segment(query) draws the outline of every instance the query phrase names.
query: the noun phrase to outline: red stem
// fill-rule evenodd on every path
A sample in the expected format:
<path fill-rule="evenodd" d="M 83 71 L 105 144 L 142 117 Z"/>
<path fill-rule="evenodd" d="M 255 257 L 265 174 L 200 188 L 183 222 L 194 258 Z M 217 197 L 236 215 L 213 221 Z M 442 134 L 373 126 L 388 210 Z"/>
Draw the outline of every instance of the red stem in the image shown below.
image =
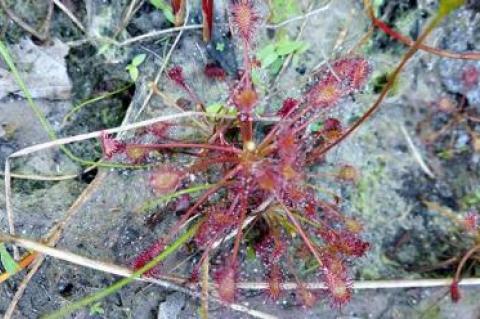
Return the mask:
<path fill-rule="evenodd" d="M 308 237 L 295 217 L 290 211 L 280 198 L 276 195 L 276 197 L 282 207 L 300 235 L 310 251 L 313 255 L 319 264 L 319 266 L 323 266 L 323 263 L 320 256 L 316 250 L 313 244 Z"/>
<path fill-rule="evenodd" d="M 190 207 L 182 217 L 174 226 L 171 231 L 168 235 L 165 241 L 169 242 L 171 239 L 177 232 L 194 213 L 204 202 L 208 200 L 209 196 L 213 194 L 219 190 L 227 181 L 236 175 L 239 171 L 243 169 L 243 165 L 238 165 L 228 172 L 215 186 L 208 190 L 196 201 L 194 205 Z"/>
<path fill-rule="evenodd" d="M 247 207 L 246 199 L 249 195 L 244 195 L 241 200 L 242 200 L 241 207 L 241 214 L 238 227 L 237 228 L 237 232 L 234 245 L 233 252 L 231 258 L 231 264 L 232 268 L 235 264 L 235 261 L 237 257 L 242 236 L 243 227 L 243 223 L 246 217 L 247 211 Z M 238 201 L 240 194 L 238 194 L 235 199 L 235 206 Z"/>
<path fill-rule="evenodd" d="M 184 143 L 168 143 L 164 144 L 127 144 L 130 146 L 149 149 L 154 149 L 177 148 L 194 148 L 207 149 L 230 153 L 241 154 L 242 150 L 239 149 L 232 146 L 227 147 L 207 144 Z"/>

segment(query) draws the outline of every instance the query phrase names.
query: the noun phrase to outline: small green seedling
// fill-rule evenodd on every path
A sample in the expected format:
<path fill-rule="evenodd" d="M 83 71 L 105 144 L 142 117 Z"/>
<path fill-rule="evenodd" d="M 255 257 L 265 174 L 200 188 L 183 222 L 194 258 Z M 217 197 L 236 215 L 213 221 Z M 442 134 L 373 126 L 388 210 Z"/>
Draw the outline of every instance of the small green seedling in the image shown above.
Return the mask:
<path fill-rule="evenodd" d="M 206 108 L 206 113 L 213 118 L 215 118 L 217 114 L 218 115 L 229 115 L 233 116 L 237 115 L 237 113 L 235 109 L 229 108 L 225 108 L 225 106 L 221 103 L 215 103 L 208 105 Z"/>
<path fill-rule="evenodd" d="M 130 64 L 126 66 L 126 70 L 128 71 L 133 82 L 134 82 L 138 79 L 139 73 L 138 66 L 139 66 L 144 62 L 146 58 L 146 54 L 137 54 L 132 60 Z"/>
<path fill-rule="evenodd" d="M 102 303 L 100 302 L 96 302 L 98 303 L 94 303 L 90 308 L 89 314 L 92 316 L 97 315 L 102 315 L 106 312 L 105 311 L 102 306 Z"/>
<path fill-rule="evenodd" d="M 290 54 L 294 54 L 298 55 L 303 53 L 308 50 L 309 44 L 305 42 L 301 41 L 290 40 L 287 36 L 277 41 L 269 44 L 261 49 L 257 54 L 257 58 L 260 60 L 262 68 L 266 69 L 268 68 L 274 75 L 278 72 L 283 64 L 284 58 Z"/>

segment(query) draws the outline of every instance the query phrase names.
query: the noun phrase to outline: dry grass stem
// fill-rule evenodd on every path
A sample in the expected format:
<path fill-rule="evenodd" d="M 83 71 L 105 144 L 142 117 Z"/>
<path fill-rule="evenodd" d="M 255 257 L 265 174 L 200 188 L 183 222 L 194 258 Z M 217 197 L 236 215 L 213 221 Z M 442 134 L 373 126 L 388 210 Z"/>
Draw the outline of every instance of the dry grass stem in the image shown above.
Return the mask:
<path fill-rule="evenodd" d="M 57 7 L 67 15 L 71 20 L 81 31 L 85 33 L 86 31 L 85 27 L 82 24 L 74 14 L 59 0 L 53 0 L 53 1 Z"/>
<path fill-rule="evenodd" d="M 434 174 L 426 163 L 417 147 L 415 145 L 404 125 L 400 125 L 400 128 L 405 138 L 414 158 L 419 165 L 423 172 L 431 178 L 434 179 L 435 175 Z"/>

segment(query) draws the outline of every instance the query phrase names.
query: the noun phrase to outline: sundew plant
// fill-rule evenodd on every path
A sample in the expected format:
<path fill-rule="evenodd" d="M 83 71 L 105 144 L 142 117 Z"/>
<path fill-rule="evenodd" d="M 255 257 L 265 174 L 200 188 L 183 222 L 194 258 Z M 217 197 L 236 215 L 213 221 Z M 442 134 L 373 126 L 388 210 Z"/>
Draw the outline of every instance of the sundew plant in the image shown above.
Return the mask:
<path fill-rule="evenodd" d="M 358 56 L 341 58 L 330 62 L 319 72 L 313 84 L 299 97 L 286 98 L 271 123 L 257 123 L 255 110 L 262 98 L 254 84 L 252 73 L 258 64 L 254 53 L 256 32 L 262 23 L 262 18 L 253 1 L 235 1 L 229 8 L 231 25 L 242 46 L 242 69 L 228 95 L 228 99 L 212 112 L 207 106 L 206 126 L 214 129 L 206 141 L 193 141 L 171 140 L 167 134 L 176 124 L 161 123 L 146 131 L 155 137 L 155 143 L 133 143 L 115 140 L 105 135 L 102 140 L 104 154 L 107 159 L 124 154 L 132 163 L 143 163 L 152 159 L 158 154 L 182 152 L 193 159 L 188 165 L 179 165 L 172 161 L 158 166 L 151 173 L 149 182 L 156 195 L 176 197 L 198 187 L 189 181 L 205 180 L 209 185 L 197 198 L 183 197 L 177 200 L 189 201 L 189 205 L 169 234 L 161 238 L 136 258 L 132 265 L 136 269 L 141 269 L 164 249 L 188 222 L 197 223 L 197 228 L 192 239 L 201 256 L 192 271 L 192 280 L 198 280 L 201 264 L 215 253 L 216 243 L 221 242 L 228 254 L 223 252 L 211 268 L 209 276 L 214 279 L 220 298 L 228 303 L 235 300 L 244 252 L 248 244 L 262 261 L 270 298 L 277 299 L 281 295 L 283 282 L 292 279 L 298 283 L 298 296 L 305 305 L 312 306 L 317 298 L 305 286 L 297 266 L 299 257 L 304 263 L 314 265 L 317 276 L 324 281 L 334 304 L 341 305 L 349 300 L 351 292 L 348 264 L 352 259 L 361 257 L 370 245 L 361 239 L 361 226 L 355 219 L 343 216 L 336 197 L 327 199 L 320 197 L 310 168 L 323 163 L 328 145 L 342 134 L 343 124 L 339 119 L 329 116 L 331 110 L 363 88 L 371 71 L 368 61 Z M 169 78 L 197 109 L 205 109 L 206 105 L 191 88 L 181 66 L 173 66 L 168 71 Z M 343 166 L 337 180 L 349 181 L 355 178 L 355 168 Z M 147 277 L 162 273 L 161 266 L 147 271 Z M 207 75 L 218 77 L 219 73 L 207 67 Z M 216 119 L 217 114 L 229 114 L 233 117 Z M 232 241 L 222 240 L 231 234 Z M 314 123 L 320 127 L 312 130 Z"/>

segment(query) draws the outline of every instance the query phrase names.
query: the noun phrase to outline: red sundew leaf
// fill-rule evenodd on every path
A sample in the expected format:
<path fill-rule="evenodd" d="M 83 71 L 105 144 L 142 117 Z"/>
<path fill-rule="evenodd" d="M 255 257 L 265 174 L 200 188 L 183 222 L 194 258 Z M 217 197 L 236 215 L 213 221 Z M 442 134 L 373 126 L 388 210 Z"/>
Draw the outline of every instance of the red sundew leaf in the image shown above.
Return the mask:
<path fill-rule="evenodd" d="M 361 58 L 347 58 L 334 61 L 332 65 L 332 69 L 336 76 L 338 76 L 342 82 L 343 90 L 343 94 L 349 94 L 357 90 L 361 89 L 366 82 L 371 70 L 370 66 L 366 60 Z"/>
<path fill-rule="evenodd" d="M 281 286 L 283 280 L 281 272 L 280 267 L 276 262 L 271 265 L 271 269 L 269 273 L 268 280 L 268 288 L 267 292 L 269 297 L 273 300 L 277 300 L 280 296 L 282 291 Z"/>
<path fill-rule="evenodd" d="M 328 246 L 329 250 L 335 253 L 341 253 L 348 256 L 362 257 L 370 247 L 369 243 L 362 240 L 354 234 L 344 231 L 336 231 L 332 229 L 323 229 L 318 232 L 319 234 Z"/>
<path fill-rule="evenodd" d="M 185 89 L 186 85 L 185 79 L 183 73 L 183 68 L 180 66 L 175 66 L 170 69 L 167 73 L 170 79 L 178 85 Z"/>
<path fill-rule="evenodd" d="M 323 275 L 324 281 L 327 288 L 331 296 L 333 305 L 340 307 L 349 301 L 351 297 L 351 282 L 348 278 L 346 269 L 344 263 L 335 256 L 325 256 L 324 260 Z"/>
<path fill-rule="evenodd" d="M 255 246 L 255 249 L 264 262 L 264 263 L 268 265 L 273 264 L 277 264 L 286 251 L 286 247 L 278 235 L 275 235 L 275 232 L 271 231 L 268 235 L 265 235 L 261 241 Z"/>
<path fill-rule="evenodd" d="M 234 102 L 237 107 L 239 111 L 247 112 L 251 111 L 253 107 L 256 103 L 258 98 L 256 91 L 251 89 L 244 89 L 246 90 L 242 90 L 236 94 L 234 98 Z"/>
<path fill-rule="evenodd" d="M 158 168 L 152 172 L 150 177 L 149 182 L 155 194 L 160 195 L 172 192 L 174 192 L 180 184 L 183 177 L 184 177 L 184 173 L 176 168 L 169 165 L 165 165 Z"/>
<path fill-rule="evenodd" d="M 215 64 L 210 63 L 205 66 L 204 73 L 208 78 L 222 80 L 226 77 L 226 73 L 224 69 L 219 66 L 218 66 Z"/>
<path fill-rule="evenodd" d="M 115 140 L 116 139 L 111 138 L 111 136 L 104 131 L 103 131 L 100 138 L 102 151 L 106 159 L 111 159 L 114 153 L 115 154 L 121 152 L 125 150 L 125 145 L 119 141 Z"/>
<path fill-rule="evenodd" d="M 312 218 L 316 216 L 317 210 L 317 206 L 314 202 L 310 201 L 308 201 L 305 206 L 305 212 L 307 217 Z"/>
<path fill-rule="evenodd" d="M 327 142 L 333 141 L 340 137 L 343 131 L 343 127 L 341 123 L 338 119 L 334 118 L 329 118 L 325 121 L 323 129 L 317 132 L 316 135 L 324 138 L 326 143 Z"/>
<path fill-rule="evenodd" d="M 255 172 L 256 176 L 256 180 L 259 186 L 264 190 L 271 192 L 275 192 L 276 190 L 281 188 L 282 183 L 281 179 L 278 174 L 269 169 L 263 168 L 265 169 L 259 169 L 259 170 Z"/>
<path fill-rule="evenodd" d="M 474 87 L 478 84 L 480 77 L 480 72 L 475 66 L 471 65 L 466 67 L 461 76 L 463 84 L 466 88 L 470 88 Z"/>
<path fill-rule="evenodd" d="M 342 278 L 338 278 L 332 274 L 325 274 L 325 281 L 329 292 L 332 299 L 332 304 L 337 307 L 341 307 L 350 301 L 351 297 L 351 284 L 347 281 Z"/>
<path fill-rule="evenodd" d="M 278 109 L 277 115 L 281 116 L 282 117 L 286 117 L 294 108 L 298 106 L 299 102 L 297 99 L 292 98 L 288 98 L 284 100 L 283 103 L 283 104 L 279 111 Z"/>
<path fill-rule="evenodd" d="M 175 26 L 180 26 L 184 23 L 186 6 L 186 0 L 171 0 L 172 10 L 175 16 Z"/>
<path fill-rule="evenodd" d="M 321 81 L 314 86 L 308 93 L 308 98 L 309 104 L 313 105 L 317 107 L 322 107 L 322 108 L 334 105 L 340 98 L 343 94 L 338 81 L 334 79 L 327 81 Z"/>
<path fill-rule="evenodd" d="M 457 303 L 461 298 L 461 296 L 459 288 L 458 281 L 453 281 L 451 285 L 450 286 L 450 292 L 451 300 L 455 303 Z"/>
<path fill-rule="evenodd" d="M 285 180 L 285 181 L 289 181 L 300 178 L 300 174 L 293 168 L 291 164 L 287 163 L 285 163 L 281 165 L 281 171 L 282 175 Z"/>
<path fill-rule="evenodd" d="M 306 307 L 308 308 L 312 308 L 315 304 L 317 300 L 317 298 L 314 293 L 310 290 L 302 283 L 297 283 L 297 293 L 301 303 Z"/>
<path fill-rule="evenodd" d="M 196 244 L 202 247 L 206 246 L 213 241 L 219 238 L 229 230 L 237 225 L 237 220 L 231 215 L 223 208 L 216 208 L 214 207 L 205 211 L 207 218 L 203 221 L 198 230 L 194 238 Z"/>
<path fill-rule="evenodd" d="M 231 303 L 235 300 L 236 282 L 236 267 L 233 265 L 229 265 L 224 267 L 216 273 L 215 280 L 217 284 L 218 293 L 221 300 L 225 302 Z"/>
<path fill-rule="evenodd" d="M 166 136 L 167 132 L 171 125 L 171 124 L 163 122 L 160 122 L 153 124 L 147 128 L 148 132 L 156 136 L 157 137 L 162 138 Z"/>
<path fill-rule="evenodd" d="M 296 138 L 294 133 L 292 131 L 288 130 L 284 130 L 278 134 L 278 142 L 277 140 L 278 148 L 283 152 L 289 152 L 289 153 L 296 150 L 297 148 Z"/>
<path fill-rule="evenodd" d="M 230 8 L 230 13 L 231 11 L 233 25 L 238 32 L 239 35 L 244 41 L 249 42 L 251 41 L 260 22 L 260 16 L 258 12 L 254 7 L 254 2 L 251 0 L 235 0 L 232 4 Z"/>
<path fill-rule="evenodd" d="M 341 132 L 342 128 L 342 126 L 341 121 L 335 118 L 327 118 L 325 121 L 323 129 L 325 131 L 340 130 Z"/>
<path fill-rule="evenodd" d="M 473 233 L 477 231 L 479 224 L 479 215 L 475 212 L 473 211 L 469 211 L 462 221 L 463 227 L 464 227 L 466 231 Z"/>
<path fill-rule="evenodd" d="M 359 234 L 363 229 L 363 226 L 356 220 L 352 218 L 347 218 L 345 221 L 345 225 L 348 231 L 355 234 Z"/>
<path fill-rule="evenodd" d="M 349 182 L 354 182 L 358 181 L 359 177 L 359 173 L 358 172 L 353 166 L 349 165 L 343 165 L 338 172 L 336 178 L 340 180 L 340 181 Z"/>
<path fill-rule="evenodd" d="M 125 148 L 125 153 L 132 163 L 139 163 L 143 161 L 147 156 L 149 152 L 148 148 L 146 148 L 141 145 L 135 145 L 127 144 Z"/>
<path fill-rule="evenodd" d="M 308 100 L 310 104 L 319 107 L 329 107 L 334 105 L 341 98 L 356 91 L 363 87 L 370 73 L 370 67 L 367 61 L 361 58 L 346 58 L 332 62 L 329 68 L 325 68 L 322 73 L 322 79 L 310 89 L 307 94 Z"/>
<path fill-rule="evenodd" d="M 210 41 L 212 33 L 213 21 L 213 16 L 214 0 L 202 0 L 202 4 L 203 24 L 203 40 L 206 42 Z"/>

